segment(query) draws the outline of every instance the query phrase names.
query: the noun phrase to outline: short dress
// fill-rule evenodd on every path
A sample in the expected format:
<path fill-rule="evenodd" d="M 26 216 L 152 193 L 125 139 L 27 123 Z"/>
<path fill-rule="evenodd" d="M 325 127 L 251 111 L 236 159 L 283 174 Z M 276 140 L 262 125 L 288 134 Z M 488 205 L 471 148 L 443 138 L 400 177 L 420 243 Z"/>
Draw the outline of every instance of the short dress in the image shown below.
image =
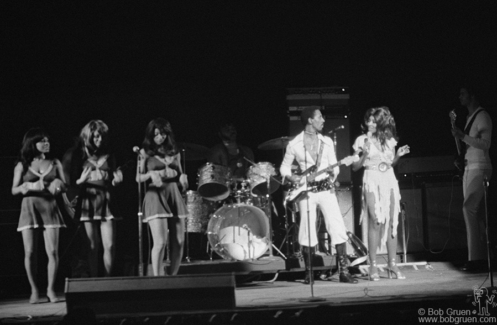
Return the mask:
<path fill-rule="evenodd" d="M 400 212 L 400 200 L 401 198 L 399 186 L 393 169 L 391 165 L 395 156 L 395 148 L 397 141 L 393 138 L 386 141 L 386 145 L 383 151 L 376 147 L 380 145 L 376 140 L 366 135 L 361 135 L 355 141 L 353 148 L 356 152 L 364 146 L 365 138 L 370 142 L 370 152 L 364 163 L 363 190 L 363 194 L 361 218 L 360 222 L 362 223 L 363 218 L 367 217 L 367 208 L 365 202 L 365 193 L 373 193 L 375 200 L 375 214 L 379 223 L 389 225 L 390 223 L 390 211 L 391 193 L 393 192 L 395 203 L 392 224 L 392 235 L 396 238 L 398 223 L 398 216 Z M 381 241 L 380 245 L 386 244 L 388 233 L 383 226 L 380 235 Z M 386 163 L 386 170 L 381 169 Z M 379 165 L 383 163 L 383 166 Z"/>
<path fill-rule="evenodd" d="M 187 207 L 176 182 L 172 181 L 170 182 L 164 181 L 161 187 L 156 187 L 151 183 L 149 182 L 143 203 L 143 214 L 142 221 L 147 222 L 153 219 L 160 218 L 176 217 L 183 218 L 189 217 Z M 165 159 L 159 158 L 155 156 L 149 156 L 146 161 L 145 164 L 147 172 L 150 171 L 155 171 L 159 173 L 166 170 L 166 167 L 174 157 L 165 157 Z"/>
<path fill-rule="evenodd" d="M 83 169 L 91 167 L 90 179 L 81 185 L 78 204 L 81 208 L 81 212 L 80 221 L 103 221 L 120 219 L 113 215 L 112 210 L 112 205 L 110 189 L 112 188 L 111 179 L 113 172 L 113 164 L 109 163 L 110 155 L 103 155 L 105 156 L 97 157 L 93 156 L 88 158 L 83 165 Z"/>
<path fill-rule="evenodd" d="M 27 172 L 23 175 L 22 179 L 24 183 L 28 182 L 37 187 L 35 183 L 42 182 L 43 185 L 40 184 L 41 191 L 31 191 L 25 194 L 23 197 L 21 205 L 21 211 L 17 231 L 21 231 L 32 228 L 65 228 L 66 226 L 61 213 L 54 197 L 47 189 L 51 182 L 55 180 L 57 175 L 54 161 L 50 166 L 42 175 L 30 168 L 28 168 Z"/>

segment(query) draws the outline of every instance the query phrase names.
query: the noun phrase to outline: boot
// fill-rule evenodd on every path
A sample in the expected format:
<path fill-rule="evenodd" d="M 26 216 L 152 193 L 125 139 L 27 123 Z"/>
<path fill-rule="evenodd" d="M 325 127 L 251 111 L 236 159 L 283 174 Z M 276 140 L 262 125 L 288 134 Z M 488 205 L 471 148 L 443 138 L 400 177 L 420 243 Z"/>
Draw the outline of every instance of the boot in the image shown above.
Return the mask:
<path fill-rule="evenodd" d="M 347 262 L 346 247 L 346 243 L 344 243 L 336 245 L 337 257 L 337 263 L 339 270 L 339 281 L 342 282 L 347 283 L 351 283 L 355 284 L 358 283 L 357 279 L 353 278 L 350 274 L 348 269 Z"/>
<path fill-rule="evenodd" d="M 310 270 L 309 257 L 311 261 L 312 264 L 313 255 L 314 251 L 314 247 L 312 247 L 302 246 L 302 254 L 304 259 L 305 267 L 305 275 L 304 284 L 310 284 L 311 282 L 314 283 L 314 277 L 312 273 Z"/>

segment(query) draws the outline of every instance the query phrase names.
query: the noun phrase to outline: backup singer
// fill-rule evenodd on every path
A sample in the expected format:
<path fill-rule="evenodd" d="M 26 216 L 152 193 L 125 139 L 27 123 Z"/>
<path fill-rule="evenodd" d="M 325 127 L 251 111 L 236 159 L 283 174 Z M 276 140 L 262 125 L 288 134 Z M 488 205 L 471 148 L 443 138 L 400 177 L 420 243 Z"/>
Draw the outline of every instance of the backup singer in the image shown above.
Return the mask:
<path fill-rule="evenodd" d="M 301 217 L 299 232 L 299 242 L 302 246 L 306 271 L 306 278 L 304 283 L 308 284 L 313 281 L 312 273 L 309 277 L 309 255 L 314 254 L 314 248 L 318 244 L 316 226 L 317 207 L 319 207 L 324 217 L 326 228 L 331 237 L 332 243 L 336 248 L 340 273 L 339 278 L 341 282 L 358 283 L 349 273 L 347 266 L 346 246 L 347 236 L 346 229 L 334 190 L 330 190 L 327 185 L 332 184 L 339 172 L 339 168 L 335 167 L 330 173 L 321 175 L 316 178 L 317 187 L 323 186 L 316 192 L 308 192 L 308 198 L 299 200 L 299 209 Z M 301 183 L 302 177 L 297 175 L 292 175 L 291 168 L 293 161 L 297 161 L 301 169 L 305 171 L 311 166 L 316 165 L 319 171 L 337 163 L 334 145 L 331 139 L 320 134 L 324 125 L 324 119 L 319 109 L 312 107 L 305 107 L 301 113 L 301 121 L 304 126 L 304 131 L 297 135 L 287 146 L 286 151 L 280 170 L 282 176 L 297 184 Z M 308 217 L 310 224 L 311 229 L 308 229 Z"/>
<path fill-rule="evenodd" d="M 452 129 L 452 133 L 455 138 L 463 141 L 466 147 L 464 172 L 463 179 L 463 193 L 464 197 L 463 212 L 466 227 L 468 250 L 468 261 L 462 268 L 463 271 L 477 271 L 486 269 L 487 252 L 486 241 L 486 230 L 484 204 L 484 188 L 483 183 L 485 178 L 488 183 L 492 175 L 492 167 L 489 152 L 492 134 L 492 122 L 490 116 L 480 105 L 474 89 L 469 86 L 465 86 L 460 89 L 459 102 L 468 109 L 468 113 L 464 132 L 457 128 Z"/>
<path fill-rule="evenodd" d="M 369 276 L 372 281 L 380 280 L 376 259 L 377 248 L 386 242 L 388 255 L 388 272 L 389 276 L 395 275 L 397 279 L 406 279 L 396 264 L 398 216 L 400 211 L 400 193 L 399 186 L 392 167 L 397 163 L 398 159 L 409 152 L 409 147 L 406 145 L 395 151 L 397 143 L 395 120 L 393 116 L 386 106 L 369 109 L 365 114 L 363 127 L 367 132 L 356 139 L 353 147 L 356 152 L 363 151 L 360 160 L 353 163 L 353 170 L 356 171 L 364 167 L 361 221 L 367 218 L 368 224 L 368 240 L 370 264 Z"/>
<path fill-rule="evenodd" d="M 37 281 L 37 244 L 39 236 L 43 234 L 45 248 L 48 258 L 48 265 L 47 269 L 48 283 L 46 294 L 50 302 L 59 302 L 54 289 L 59 259 L 58 252 L 60 228 L 66 227 L 60 211 L 56 203 L 55 196 L 65 189 L 65 180 L 60 161 L 56 159 L 49 159 L 50 145 L 49 138 L 46 132 L 40 128 L 29 129 L 24 137 L 20 154 L 20 158 L 14 170 L 12 190 L 13 195 L 23 194 L 19 223 L 17 229 L 22 235 L 25 255 L 24 263 L 29 283 L 31 287 L 31 294 L 29 302 L 33 304 L 41 302 Z"/>
<path fill-rule="evenodd" d="M 185 222 L 188 212 L 179 187 L 185 192 L 188 187 L 187 175 L 182 173 L 181 157 L 176 144 L 173 131 L 169 122 L 161 117 L 150 121 L 145 132 L 145 138 L 143 142 L 143 148 L 140 153 L 140 160 L 138 165 L 136 179 L 138 183 L 147 182 L 148 186 L 143 202 L 143 222 L 148 222 L 153 240 L 151 259 L 154 276 L 160 275 L 160 268 L 165 255 L 169 234 L 170 267 L 168 271 L 168 275 L 176 275 L 179 269 L 183 253 L 184 242 Z"/>
<path fill-rule="evenodd" d="M 91 278 L 98 276 L 98 262 L 100 245 L 103 245 L 103 260 L 105 276 L 111 276 L 115 260 L 116 242 L 116 217 L 112 199 L 112 187 L 122 182 L 123 178 L 122 172 L 116 169 L 115 158 L 109 151 L 109 128 L 102 120 L 92 120 L 83 127 L 74 148 L 68 151 L 64 158 L 64 167 L 69 183 L 78 188 L 78 198 L 76 208 L 76 219 L 84 223 L 89 248 L 88 257 L 89 270 Z"/>

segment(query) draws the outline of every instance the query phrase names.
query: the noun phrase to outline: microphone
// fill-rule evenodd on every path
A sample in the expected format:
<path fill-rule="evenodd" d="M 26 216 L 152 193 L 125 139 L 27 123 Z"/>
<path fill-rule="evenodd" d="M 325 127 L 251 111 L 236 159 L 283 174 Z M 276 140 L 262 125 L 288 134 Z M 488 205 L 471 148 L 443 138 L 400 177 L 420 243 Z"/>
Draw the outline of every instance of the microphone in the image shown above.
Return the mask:
<path fill-rule="evenodd" d="M 345 128 L 344 125 L 341 125 L 332 130 L 327 133 L 330 134 L 331 134 L 341 129 L 344 129 Z"/>
<path fill-rule="evenodd" d="M 140 148 L 138 146 L 134 146 L 132 150 L 133 150 L 134 153 L 139 153 L 140 152 Z"/>

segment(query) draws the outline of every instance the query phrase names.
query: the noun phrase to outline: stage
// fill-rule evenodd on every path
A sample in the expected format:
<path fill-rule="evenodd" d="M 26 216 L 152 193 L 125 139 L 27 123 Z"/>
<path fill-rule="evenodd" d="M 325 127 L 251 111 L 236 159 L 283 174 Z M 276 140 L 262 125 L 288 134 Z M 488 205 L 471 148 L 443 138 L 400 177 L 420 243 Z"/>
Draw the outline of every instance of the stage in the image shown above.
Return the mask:
<path fill-rule="evenodd" d="M 400 267 L 408 279 L 403 280 L 389 279 L 386 272 L 382 272 L 380 281 L 372 282 L 360 273 L 354 275 L 359 279 L 359 284 L 347 284 L 339 283 L 336 277 L 330 281 L 316 280 L 311 293 L 311 286 L 302 284 L 303 272 L 268 273 L 237 275 L 234 291 L 235 306 L 231 308 L 205 308 L 194 306 L 186 311 L 170 310 L 164 305 L 164 311 L 143 313 L 139 312 L 123 312 L 108 314 L 99 312 L 97 318 L 103 324 L 117 324 L 124 319 L 132 320 L 137 324 L 163 323 L 172 324 L 200 324 L 204 323 L 229 324 L 272 323 L 306 323 L 313 319 L 315 324 L 320 318 L 316 318 L 318 313 L 321 317 L 331 316 L 326 323 L 352 323 L 382 319 L 386 322 L 405 323 L 420 323 L 419 316 L 449 317 L 461 317 L 461 313 L 470 313 L 471 317 L 497 317 L 497 304 L 491 301 L 488 306 L 488 314 L 478 315 L 486 297 L 493 300 L 497 292 L 480 291 L 480 299 L 475 297 L 475 288 L 490 287 L 489 273 L 463 273 L 451 262 L 431 262 L 416 269 L 410 265 Z M 54 324 L 61 320 L 67 312 L 65 300 L 58 303 L 43 303 L 30 306 L 27 295 L 0 301 L 0 323 L 5 324 L 23 323 Z M 66 299 L 61 291 L 60 297 Z"/>

